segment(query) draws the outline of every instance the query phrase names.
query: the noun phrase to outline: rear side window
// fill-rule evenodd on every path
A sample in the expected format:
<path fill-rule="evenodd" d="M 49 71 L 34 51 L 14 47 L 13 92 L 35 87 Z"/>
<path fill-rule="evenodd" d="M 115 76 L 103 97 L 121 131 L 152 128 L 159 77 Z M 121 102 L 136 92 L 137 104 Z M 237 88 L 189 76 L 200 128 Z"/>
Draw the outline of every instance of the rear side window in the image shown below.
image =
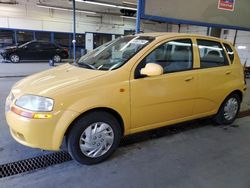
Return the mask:
<path fill-rule="evenodd" d="M 42 48 L 45 49 L 54 49 L 55 47 L 55 45 L 50 43 L 41 43 Z"/>
<path fill-rule="evenodd" d="M 40 48 L 40 47 L 39 43 L 35 42 L 28 44 L 28 48 L 32 49 L 36 48 L 36 49 Z"/>
<path fill-rule="evenodd" d="M 234 60 L 234 52 L 230 46 L 231 45 L 229 45 L 225 43 L 223 45 L 225 46 L 226 50 L 231 61 L 232 63 Z"/>
<path fill-rule="evenodd" d="M 204 40 L 198 39 L 197 41 L 199 50 L 200 58 L 200 67 L 203 68 L 209 68 L 222 66 L 229 65 L 229 63 L 226 57 L 226 55 L 223 48 L 222 49 L 222 45 L 218 42 L 208 40 Z"/>

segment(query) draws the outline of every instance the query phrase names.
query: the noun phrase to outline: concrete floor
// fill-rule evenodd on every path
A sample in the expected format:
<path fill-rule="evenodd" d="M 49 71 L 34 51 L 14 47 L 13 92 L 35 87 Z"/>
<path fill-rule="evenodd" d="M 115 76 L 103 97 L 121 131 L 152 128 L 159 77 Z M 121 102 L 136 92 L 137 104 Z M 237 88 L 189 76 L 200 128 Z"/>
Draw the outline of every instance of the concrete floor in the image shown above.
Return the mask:
<path fill-rule="evenodd" d="M 125 142 L 108 161 L 94 166 L 88 166 L 80 165 L 73 161 L 68 162 L 26 174 L 9 177 L 0 179 L 0 188 L 18 187 L 48 187 L 115 187 L 145 188 L 149 187 L 200 188 L 232 188 L 250 188 L 250 149 L 249 145 L 250 141 L 250 116 L 236 120 L 234 126 L 226 127 L 218 127 L 210 125 L 209 120 L 203 120 L 186 123 L 180 127 L 194 126 L 193 128 L 169 134 L 170 128 L 160 130 L 160 136 L 155 136 L 156 131 L 152 131 L 125 139 Z M 47 153 L 37 149 L 28 148 L 17 143 L 12 139 L 9 133 L 4 116 L 4 100 L 13 84 L 21 78 L 17 77 L 14 78 L 8 77 L 6 78 L 0 78 L 0 164 L 2 164 L 40 155 Z M 248 90 L 243 107 L 248 109 L 249 103 L 250 95 Z M 0 70 L 4 72 L 2 65 L 0 63 Z M 19 69 L 19 72 L 25 73 L 27 71 Z M 5 63 L 4 67 L 10 69 Z M 46 68 L 41 65 L 41 69 Z"/>

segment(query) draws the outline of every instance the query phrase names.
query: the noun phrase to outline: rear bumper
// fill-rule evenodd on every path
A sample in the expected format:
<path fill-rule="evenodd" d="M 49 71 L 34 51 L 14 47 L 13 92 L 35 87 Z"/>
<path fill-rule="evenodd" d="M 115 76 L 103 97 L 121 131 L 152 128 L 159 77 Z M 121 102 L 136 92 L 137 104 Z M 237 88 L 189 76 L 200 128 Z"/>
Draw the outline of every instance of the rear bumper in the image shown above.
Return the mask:
<path fill-rule="evenodd" d="M 67 53 L 63 53 L 62 55 L 61 53 L 61 58 L 64 59 L 68 59 L 69 55 Z"/>

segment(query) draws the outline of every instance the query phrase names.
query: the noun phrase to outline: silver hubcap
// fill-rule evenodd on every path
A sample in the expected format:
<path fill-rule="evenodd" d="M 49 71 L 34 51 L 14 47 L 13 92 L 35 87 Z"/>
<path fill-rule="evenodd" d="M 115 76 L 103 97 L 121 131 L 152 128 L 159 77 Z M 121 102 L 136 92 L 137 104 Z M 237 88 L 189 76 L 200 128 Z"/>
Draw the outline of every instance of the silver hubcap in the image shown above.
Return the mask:
<path fill-rule="evenodd" d="M 11 61 L 14 62 L 18 62 L 19 60 L 19 56 L 15 55 L 12 55 L 11 57 Z"/>
<path fill-rule="evenodd" d="M 61 58 L 59 57 L 61 56 L 55 55 L 53 59 L 55 62 L 60 62 Z"/>
<path fill-rule="evenodd" d="M 88 157 L 95 158 L 99 157 L 105 154 L 111 147 L 114 141 L 114 134 L 113 130 L 109 124 L 102 122 L 96 122 L 87 127 L 80 137 L 80 141 L 79 142 L 82 153 Z"/>
<path fill-rule="evenodd" d="M 230 120 L 234 119 L 237 113 L 239 106 L 237 99 L 233 98 L 230 98 L 225 105 L 224 110 L 224 115 L 225 119 L 230 121 Z"/>

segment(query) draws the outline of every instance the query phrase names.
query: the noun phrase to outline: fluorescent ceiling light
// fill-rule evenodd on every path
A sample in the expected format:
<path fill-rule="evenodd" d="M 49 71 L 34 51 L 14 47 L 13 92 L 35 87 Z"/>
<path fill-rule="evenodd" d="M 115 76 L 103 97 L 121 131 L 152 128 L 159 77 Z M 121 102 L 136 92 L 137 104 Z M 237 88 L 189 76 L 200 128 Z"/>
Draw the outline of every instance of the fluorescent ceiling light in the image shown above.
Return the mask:
<path fill-rule="evenodd" d="M 14 1 L 0 1 L 0 4 L 13 5 L 15 5 L 19 3 L 15 1 Z"/>
<path fill-rule="evenodd" d="M 51 6 L 41 4 L 37 4 L 37 7 L 51 9 L 57 10 L 70 11 L 74 11 L 72 10 L 74 9 L 61 7 Z M 85 14 L 97 14 L 97 13 L 93 11 L 89 11 L 77 9 L 76 8 L 76 12 L 84 13 Z"/>
<path fill-rule="evenodd" d="M 246 49 L 246 46 L 238 46 L 237 48 L 240 50 L 242 50 Z"/>
<path fill-rule="evenodd" d="M 91 4 L 96 5 L 109 7 L 122 9 L 131 10 L 135 10 L 136 12 L 137 8 L 136 8 L 125 6 L 114 4 L 112 4 L 104 2 L 93 1 L 85 0 L 75 0 L 75 1 L 83 3 Z"/>
<path fill-rule="evenodd" d="M 127 1 L 123 1 L 123 5 L 124 4 L 130 5 L 137 6 L 137 3 Z"/>
<path fill-rule="evenodd" d="M 125 16 L 121 16 L 119 17 L 130 19 L 134 19 L 135 21 L 136 17 Z"/>

